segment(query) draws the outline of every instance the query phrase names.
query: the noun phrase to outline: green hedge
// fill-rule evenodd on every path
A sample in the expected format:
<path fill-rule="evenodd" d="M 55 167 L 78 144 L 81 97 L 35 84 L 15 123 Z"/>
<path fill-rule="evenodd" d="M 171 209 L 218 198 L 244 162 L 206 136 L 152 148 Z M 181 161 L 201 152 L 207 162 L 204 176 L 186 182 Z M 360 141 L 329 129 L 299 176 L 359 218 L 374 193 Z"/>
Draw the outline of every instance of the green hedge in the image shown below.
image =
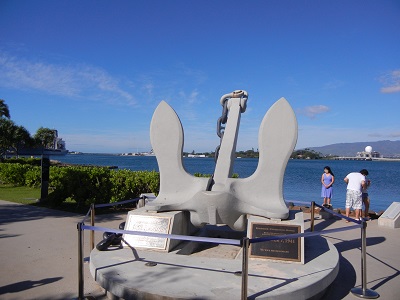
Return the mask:
<path fill-rule="evenodd" d="M 25 157 L 11 157 L 13 158 L 9 158 L 5 161 L 8 163 L 25 164 L 35 166 L 41 166 L 41 159 L 39 158 L 35 158 L 29 157 L 31 158 Z"/>
<path fill-rule="evenodd" d="M 142 193 L 158 193 L 159 189 L 159 173 L 155 171 L 145 171 L 111 170 L 104 167 L 94 167 L 72 166 L 65 167 L 51 166 L 50 169 L 48 201 L 55 206 L 59 205 L 67 199 L 71 199 L 79 205 L 85 205 L 116 202 L 137 197 Z M 41 183 L 41 167 L 16 163 L 0 163 L 0 182 L 6 184 L 12 184 L 20 186 L 25 185 L 31 187 L 40 187 Z"/>
<path fill-rule="evenodd" d="M 25 185 L 25 178 L 27 172 L 32 170 L 36 167 L 29 165 L 25 164 L 13 163 L 0 163 L 0 183 L 7 184 L 12 184 L 16 185 L 21 186 Z M 40 185 L 40 180 L 39 183 Z"/>
<path fill-rule="evenodd" d="M 159 173 L 155 171 L 110 170 L 109 168 L 103 167 L 67 166 L 50 166 L 49 189 L 49 194 L 46 200 L 52 205 L 57 206 L 68 199 L 75 201 L 79 206 L 83 205 L 87 206 L 93 203 L 97 204 L 104 203 L 113 203 L 128 199 L 136 198 L 142 193 L 158 193 L 160 184 Z M 35 161 L 33 166 L 25 162 L 23 163 L 0 163 L 0 183 L 7 184 L 11 184 L 19 186 L 40 187 L 41 183 L 41 168 Z M 195 173 L 194 175 L 198 177 L 211 177 L 207 174 Z M 233 174 L 232 178 L 237 178 L 238 174 Z"/>

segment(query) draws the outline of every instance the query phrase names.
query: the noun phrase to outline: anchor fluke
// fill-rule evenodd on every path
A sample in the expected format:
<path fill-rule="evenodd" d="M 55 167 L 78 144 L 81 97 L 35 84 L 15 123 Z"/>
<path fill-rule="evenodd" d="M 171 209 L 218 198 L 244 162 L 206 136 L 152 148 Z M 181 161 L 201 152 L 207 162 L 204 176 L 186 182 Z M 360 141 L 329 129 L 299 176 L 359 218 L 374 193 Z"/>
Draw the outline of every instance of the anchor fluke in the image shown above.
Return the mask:
<path fill-rule="evenodd" d="M 159 195 L 153 203 L 149 204 L 149 208 L 159 211 L 176 210 L 180 210 L 178 206 L 194 196 L 198 191 L 206 189 L 208 179 L 195 177 L 188 173 L 185 169 L 182 162 L 182 155 L 184 139 L 183 129 L 180 121 L 175 111 L 163 100 L 157 107 L 152 117 L 150 129 L 150 137 L 153 150 L 156 156 L 160 174 L 160 188 Z"/>
<path fill-rule="evenodd" d="M 265 115 L 260 126 L 259 133 L 259 161 L 256 171 L 248 178 L 234 180 L 230 179 L 229 181 L 231 185 L 230 189 L 234 190 L 238 198 L 243 200 L 248 206 L 247 212 L 251 214 L 272 218 L 285 219 L 288 217 L 289 211 L 283 198 L 283 180 L 285 171 L 288 161 L 297 141 L 297 134 L 298 130 L 297 121 L 293 110 L 285 98 L 281 98 L 275 102 Z"/>

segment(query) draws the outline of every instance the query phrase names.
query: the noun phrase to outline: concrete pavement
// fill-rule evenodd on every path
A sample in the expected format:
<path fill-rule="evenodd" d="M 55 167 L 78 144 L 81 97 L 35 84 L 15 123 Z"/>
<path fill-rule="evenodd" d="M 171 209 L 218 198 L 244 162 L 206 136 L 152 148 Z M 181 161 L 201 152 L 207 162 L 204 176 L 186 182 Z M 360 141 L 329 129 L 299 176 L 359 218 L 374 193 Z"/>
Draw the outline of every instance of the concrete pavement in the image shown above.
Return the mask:
<path fill-rule="evenodd" d="M 0 200 L 0 256 L 1 260 L 0 277 L 0 299 L 76 299 L 78 295 L 78 239 L 76 225 L 84 216 L 39 207 L 17 204 Z M 391 300 L 399 299 L 400 289 L 400 229 L 391 229 L 378 226 L 378 220 L 368 221 L 367 234 L 367 287 L 376 291 L 381 295 L 380 299 Z M 358 299 L 349 292 L 352 287 L 361 287 L 361 251 L 360 229 L 323 235 L 333 243 L 341 254 L 339 274 L 329 289 L 324 298 L 329 300 L 346 299 Z M 93 279 L 89 272 L 89 265 L 84 264 L 85 296 L 100 299 L 108 299 L 103 291 Z M 96 217 L 96 224 L 103 227 L 118 228 L 119 223 L 125 221 L 126 213 L 107 215 L 100 215 Z M 349 226 L 352 224 L 336 219 L 325 220 L 316 220 L 315 230 L 321 230 Z M 84 257 L 88 257 L 90 252 L 89 245 L 89 232 L 85 231 Z M 96 232 L 95 239 L 96 244 L 101 238 L 102 232 Z M 310 222 L 306 219 L 305 228 L 309 227 Z M 305 219 L 309 218 L 309 214 L 305 214 Z"/>
<path fill-rule="evenodd" d="M 1 261 L 0 274 L 0 299 L 25 299 L 73 299 L 78 297 L 78 242 L 77 223 L 81 221 L 83 216 L 66 212 L 27 205 L 23 205 L 0 200 L 0 257 Z M 84 267 L 85 291 L 85 296 L 93 296 L 97 299 L 106 299 L 104 292 L 93 280 L 86 263 Z M 96 221 L 103 226 L 117 228 L 112 226 L 125 221 L 125 214 L 117 215 L 97 216 Z M 89 257 L 89 231 L 85 231 L 85 240 L 84 253 L 85 257 Z M 96 231 L 96 241 L 100 241 L 102 233 Z"/>

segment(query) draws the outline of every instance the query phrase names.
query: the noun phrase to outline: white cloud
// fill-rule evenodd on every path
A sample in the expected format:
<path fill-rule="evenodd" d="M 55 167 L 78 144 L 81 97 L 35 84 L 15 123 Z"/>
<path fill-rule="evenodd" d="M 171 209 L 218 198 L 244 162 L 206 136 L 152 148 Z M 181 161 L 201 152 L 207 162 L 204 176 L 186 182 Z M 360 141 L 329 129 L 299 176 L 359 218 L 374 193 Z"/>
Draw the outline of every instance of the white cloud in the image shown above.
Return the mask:
<path fill-rule="evenodd" d="M 148 82 L 142 86 L 142 90 L 144 90 L 146 94 L 150 96 L 151 98 L 153 95 L 154 89 L 154 85 L 155 84 Z"/>
<path fill-rule="evenodd" d="M 136 102 L 133 96 L 121 86 L 119 80 L 113 77 L 104 70 L 99 68 L 85 65 L 60 65 L 39 61 L 30 61 L 10 56 L 3 53 L 0 56 L 0 85 L 4 87 L 25 90 L 34 90 L 44 92 L 49 94 L 77 98 L 85 98 L 85 99 L 130 105 L 134 105 Z"/>
<path fill-rule="evenodd" d="M 377 141 L 385 139 L 394 139 L 400 137 L 400 131 L 391 132 L 389 128 L 377 128 L 361 130 L 357 127 L 357 128 L 340 127 L 336 128 L 328 125 L 324 126 L 307 126 L 299 125 L 298 138 L 296 149 L 299 149 L 309 147 L 315 147 L 328 145 L 338 143 L 366 142 L 369 141 Z"/>
<path fill-rule="evenodd" d="M 400 92 L 400 69 L 396 70 L 394 70 L 383 75 L 380 79 L 381 83 L 385 86 L 380 89 L 381 93 L 393 93 Z"/>
<path fill-rule="evenodd" d="M 323 89 L 328 89 L 328 90 L 332 89 L 336 89 L 344 85 L 344 82 L 340 80 L 331 80 L 333 81 L 326 82 L 323 87 Z"/>
<path fill-rule="evenodd" d="M 386 129 L 381 131 L 386 132 L 383 134 L 379 132 L 373 132 L 368 134 L 368 136 L 376 138 L 398 138 L 400 137 L 400 133 L 399 131 L 395 132 L 390 132 L 390 131 Z M 387 133 L 388 132 L 390 133 Z"/>
<path fill-rule="evenodd" d="M 177 95 L 175 100 L 176 104 L 170 104 L 176 108 L 177 112 L 183 123 L 184 121 L 192 122 L 197 121 L 199 117 L 198 115 L 199 111 L 199 105 L 201 102 L 199 98 L 200 94 L 196 88 L 194 90 L 187 92 L 183 90 L 179 91 Z"/>
<path fill-rule="evenodd" d="M 392 132 L 394 133 L 390 133 L 389 136 L 389 137 L 394 138 L 400 138 L 400 132 Z"/>
<path fill-rule="evenodd" d="M 330 109 L 329 107 L 322 105 L 318 105 L 314 106 L 310 106 L 300 109 L 297 110 L 299 114 L 306 115 L 307 117 L 314 118 L 318 115 L 324 113 L 328 112 Z"/>

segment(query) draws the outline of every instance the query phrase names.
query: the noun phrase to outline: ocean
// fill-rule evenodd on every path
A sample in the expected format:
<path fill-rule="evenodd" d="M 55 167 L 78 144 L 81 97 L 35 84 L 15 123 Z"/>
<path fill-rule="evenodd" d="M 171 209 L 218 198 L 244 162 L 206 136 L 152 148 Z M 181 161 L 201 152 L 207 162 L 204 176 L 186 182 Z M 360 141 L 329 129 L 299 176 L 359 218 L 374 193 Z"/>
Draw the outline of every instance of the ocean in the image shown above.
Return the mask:
<path fill-rule="evenodd" d="M 400 162 L 386 161 L 351 161 L 329 160 L 289 160 L 285 173 L 283 187 L 283 193 L 286 201 L 305 201 L 309 202 L 314 201 L 322 205 L 323 200 L 320 196 L 321 192 L 321 184 L 320 179 L 325 166 L 330 166 L 335 176 L 335 182 L 333 186 L 333 196 L 331 202 L 334 208 L 345 208 L 345 203 L 346 185 L 343 180 L 346 175 L 351 172 L 358 171 L 365 168 L 370 172 L 368 177 L 371 181 L 371 185 L 369 191 L 371 202 L 370 210 L 378 212 L 386 210 L 393 201 L 400 202 L 399 192 L 397 191 L 398 169 L 400 166 Z M 51 158 L 65 163 L 103 166 L 115 166 L 119 169 L 140 170 L 159 170 L 155 156 L 123 156 L 104 154 L 69 154 L 65 156 L 50 157 Z M 212 174 L 215 167 L 215 163 L 213 158 L 184 158 L 183 161 L 185 168 L 189 173 L 193 174 L 197 172 L 205 174 Z M 258 163 L 258 159 L 246 158 L 240 158 L 235 160 L 234 169 L 234 173 L 238 173 L 240 178 L 245 178 L 251 175 L 255 170 Z"/>

